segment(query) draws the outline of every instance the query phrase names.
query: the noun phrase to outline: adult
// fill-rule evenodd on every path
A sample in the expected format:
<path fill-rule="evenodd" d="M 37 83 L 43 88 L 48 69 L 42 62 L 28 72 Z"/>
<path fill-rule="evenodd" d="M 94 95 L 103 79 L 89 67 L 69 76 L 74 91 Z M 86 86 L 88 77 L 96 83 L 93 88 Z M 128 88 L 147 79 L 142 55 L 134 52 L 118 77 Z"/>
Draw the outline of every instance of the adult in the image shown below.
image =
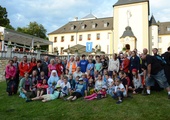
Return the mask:
<path fill-rule="evenodd" d="M 112 76 L 113 74 L 113 72 L 114 70 L 118 72 L 119 70 L 120 63 L 116 53 L 114 53 L 113 56 L 113 58 L 109 60 L 108 71 L 109 71 L 109 75 Z"/>
<path fill-rule="evenodd" d="M 30 64 L 32 68 L 36 66 L 37 65 L 37 61 L 35 57 L 32 57 L 31 60 Z M 31 70 L 31 72 L 32 72 L 32 71 Z"/>
<path fill-rule="evenodd" d="M 48 67 L 49 63 L 48 56 L 44 56 L 44 61 L 42 63 L 42 71 L 44 71 L 45 75 L 48 76 Z"/>
<path fill-rule="evenodd" d="M 77 64 L 77 67 L 79 65 L 80 61 L 80 57 L 78 56 L 76 56 L 76 60 L 75 60 Z"/>
<path fill-rule="evenodd" d="M 106 61 L 105 56 L 106 55 L 101 55 L 100 58 L 101 58 L 102 68 L 102 74 L 104 70 L 104 69 L 108 69 L 107 59 Z"/>
<path fill-rule="evenodd" d="M 143 54 L 146 55 L 147 55 L 148 51 L 147 48 L 144 48 L 143 50 Z"/>
<path fill-rule="evenodd" d="M 13 95 L 12 94 L 12 91 L 14 93 L 18 92 L 16 90 L 16 85 L 15 84 L 15 89 L 13 91 L 12 89 L 12 85 L 14 85 L 15 83 L 15 79 L 14 81 L 16 73 L 16 69 L 14 65 L 13 64 L 13 60 L 10 60 L 8 65 L 6 66 L 5 71 L 5 76 L 7 84 L 7 91 L 9 96 Z"/>
<path fill-rule="evenodd" d="M 19 65 L 20 77 L 23 78 L 25 73 L 29 73 L 30 75 L 32 68 L 30 64 L 27 60 L 27 56 L 23 56 L 23 60 L 22 63 L 21 61 Z"/>
<path fill-rule="evenodd" d="M 122 70 L 126 73 L 128 73 L 128 72 L 130 61 L 127 57 L 129 56 L 126 54 L 122 55 L 124 56 L 124 59 L 121 65 L 120 70 Z"/>
<path fill-rule="evenodd" d="M 93 64 L 91 59 L 90 59 L 88 64 L 87 67 L 87 71 L 86 69 L 87 74 L 91 75 L 89 76 L 94 76 L 94 64 Z"/>
<path fill-rule="evenodd" d="M 77 67 L 75 72 L 73 74 L 73 79 L 75 80 L 77 76 L 81 77 L 82 76 L 82 72 L 80 70 L 82 69 L 79 67 Z"/>
<path fill-rule="evenodd" d="M 79 67 L 81 68 L 81 72 L 84 73 L 86 72 L 86 67 L 87 69 L 88 61 L 84 58 L 87 56 L 83 55 L 82 56 L 82 60 L 80 60 Z"/>
<path fill-rule="evenodd" d="M 35 70 L 37 72 L 37 76 L 40 76 L 40 72 L 42 71 L 42 65 L 41 67 L 42 61 L 41 60 L 37 60 L 37 62 L 36 67 L 35 65 L 32 69 L 33 72 Z"/>
<path fill-rule="evenodd" d="M 129 71 L 132 72 L 132 69 L 137 69 L 139 72 L 140 68 L 140 58 L 137 56 L 135 51 L 132 51 L 132 57 L 130 59 Z"/>
<path fill-rule="evenodd" d="M 169 74 L 170 68 L 170 47 L 167 48 L 167 52 L 165 52 L 165 53 L 161 55 L 164 60 L 166 61 L 166 65 L 164 67 L 163 65 L 165 73 L 165 74 L 169 84 L 170 84 L 170 72 Z"/>
<path fill-rule="evenodd" d="M 95 83 L 95 89 L 96 91 L 100 91 L 104 85 L 105 86 L 106 86 L 106 82 L 104 82 L 103 78 L 102 80 L 102 76 L 103 75 L 99 74 L 96 82 Z"/>
<path fill-rule="evenodd" d="M 60 59 L 58 59 L 58 65 L 57 63 L 56 68 L 59 78 L 61 75 L 62 74 L 64 73 L 64 67 L 62 63 L 62 60 Z"/>
<path fill-rule="evenodd" d="M 19 64 L 17 56 L 14 56 L 13 59 L 13 65 L 14 65 L 16 70 L 15 79 L 16 87 L 16 91 L 18 91 L 19 81 Z"/>
<path fill-rule="evenodd" d="M 155 79 L 158 83 L 160 87 L 165 88 L 166 88 L 166 89 L 168 92 L 168 97 L 170 100 L 170 89 L 169 85 L 167 81 L 167 79 L 164 73 L 163 67 L 161 65 L 155 57 L 150 55 L 142 55 L 142 59 L 146 60 L 147 70 L 148 74 L 147 75 L 146 81 L 147 91 L 147 95 L 150 95 L 150 86 L 153 86 L 154 85 L 154 81 Z"/>
<path fill-rule="evenodd" d="M 48 77 L 50 77 L 51 73 L 52 70 L 56 70 L 56 66 L 55 61 L 56 60 L 52 59 L 51 58 L 50 63 L 48 66 Z"/>
<path fill-rule="evenodd" d="M 76 70 L 77 66 L 77 64 L 74 60 L 74 58 L 75 57 L 71 56 L 69 61 L 68 62 L 66 66 L 66 70 L 67 68 L 69 70 L 69 74 L 73 74 Z"/>

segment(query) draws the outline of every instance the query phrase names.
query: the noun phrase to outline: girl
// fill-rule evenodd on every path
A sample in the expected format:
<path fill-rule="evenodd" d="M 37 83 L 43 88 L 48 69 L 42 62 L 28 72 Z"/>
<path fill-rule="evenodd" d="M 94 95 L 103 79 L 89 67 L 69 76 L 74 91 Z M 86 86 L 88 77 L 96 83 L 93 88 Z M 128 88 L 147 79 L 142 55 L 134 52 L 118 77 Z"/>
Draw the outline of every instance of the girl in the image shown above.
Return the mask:
<path fill-rule="evenodd" d="M 67 68 L 65 71 L 65 74 L 68 78 L 69 76 L 69 70 Z"/>
<path fill-rule="evenodd" d="M 37 80 L 37 83 L 41 83 L 42 85 L 43 80 L 46 79 L 47 81 L 48 77 L 46 76 L 45 75 L 44 71 L 41 71 L 40 75 Z"/>
<path fill-rule="evenodd" d="M 137 69 L 132 69 L 133 79 L 133 86 L 134 84 L 133 94 L 140 93 L 141 93 L 143 89 L 141 76 L 138 74 Z"/>
<path fill-rule="evenodd" d="M 59 96 L 62 96 L 61 93 L 62 95 L 61 91 L 61 87 L 59 86 L 57 86 L 54 90 L 53 94 L 48 94 L 41 96 L 30 99 L 33 100 L 42 100 L 42 102 L 45 102 L 50 101 L 61 97 Z"/>
<path fill-rule="evenodd" d="M 73 79 L 73 75 L 71 73 L 69 76 L 68 82 L 69 81 L 71 88 L 70 94 L 71 93 L 75 90 L 76 81 Z M 79 79 L 78 77 L 77 79 Z"/>
<path fill-rule="evenodd" d="M 55 86 L 56 86 L 59 79 L 58 75 L 56 71 L 57 70 L 52 70 L 50 78 L 48 80 L 48 85 L 47 94 L 52 94 L 55 88 Z"/>
<path fill-rule="evenodd" d="M 14 61 L 12 60 L 10 60 L 8 65 L 6 66 L 5 71 L 5 75 L 7 86 L 7 90 L 5 91 L 7 91 L 9 96 L 13 95 L 12 94 L 13 91 L 13 93 L 17 93 L 17 91 L 16 84 L 14 78 L 15 80 L 16 70 L 16 69 L 14 65 L 13 66 Z"/>
<path fill-rule="evenodd" d="M 62 83 L 64 83 L 64 75 L 62 75 L 61 74 L 60 79 L 59 81 L 58 79 L 57 86 L 61 86 Z"/>
<path fill-rule="evenodd" d="M 26 93 L 32 91 L 31 87 L 32 89 L 32 81 L 29 77 L 29 74 L 27 73 L 25 73 L 24 78 L 23 77 L 20 81 L 19 88 L 20 95 L 19 96 L 23 98 L 27 98 L 26 95 Z"/>
<path fill-rule="evenodd" d="M 93 65 L 92 60 L 89 60 L 89 62 L 87 66 L 86 72 L 89 74 L 91 75 L 89 76 L 93 76 L 94 74 L 94 63 Z"/>
<path fill-rule="evenodd" d="M 113 80 L 117 80 L 116 79 L 118 76 L 118 72 L 114 70 L 113 73 L 113 77 L 112 75 Z"/>
<path fill-rule="evenodd" d="M 37 97 L 42 96 L 45 92 L 45 95 L 48 87 L 47 80 L 45 78 L 42 83 L 38 83 L 37 86 Z"/>
<path fill-rule="evenodd" d="M 94 70 L 97 71 L 101 72 L 102 68 L 102 63 L 100 62 L 100 58 L 97 58 L 95 66 L 94 65 Z"/>
<path fill-rule="evenodd" d="M 30 75 L 30 77 L 32 81 L 32 86 L 34 92 L 36 90 L 38 75 L 37 77 L 37 72 L 38 71 L 34 70 L 32 71 L 32 75 Z"/>
<path fill-rule="evenodd" d="M 53 58 L 52 60 L 51 58 L 50 63 L 48 66 L 48 77 L 50 77 L 52 71 L 55 70 L 56 70 L 55 60 Z"/>
<path fill-rule="evenodd" d="M 84 97 L 84 99 L 91 100 L 93 100 L 97 98 L 98 99 L 105 98 L 106 96 L 106 86 L 103 86 L 101 90 L 95 93 L 94 93 L 91 95 Z"/>
<path fill-rule="evenodd" d="M 106 84 L 102 79 L 102 75 L 100 73 L 98 76 L 98 79 L 95 83 L 95 89 L 96 91 L 100 91 L 102 88 L 102 86 L 106 86 Z"/>

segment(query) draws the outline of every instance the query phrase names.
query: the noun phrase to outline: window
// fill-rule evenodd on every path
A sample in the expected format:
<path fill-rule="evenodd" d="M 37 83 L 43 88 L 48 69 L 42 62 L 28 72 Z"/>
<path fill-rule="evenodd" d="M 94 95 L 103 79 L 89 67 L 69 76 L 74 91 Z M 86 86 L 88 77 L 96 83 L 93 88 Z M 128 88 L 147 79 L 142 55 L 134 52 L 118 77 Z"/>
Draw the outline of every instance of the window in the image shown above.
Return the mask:
<path fill-rule="evenodd" d="M 97 33 L 96 38 L 98 40 L 100 40 L 100 33 Z"/>
<path fill-rule="evenodd" d="M 108 32 L 107 35 L 107 39 L 110 39 L 110 34 L 112 34 Z"/>
<path fill-rule="evenodd" d="M 57 41 L 57 37 L 54 37 L 54 43 L 58 42 Z"/>
<path fill-rule="evenodd" d="M 61 47 L 60 50 L 60 54 L 64 54 L 63 49 L 64 51 L 64 47 Z"/>
<path fill-rule="evenodd" d="M 162 48 L 158 48 L 158 53 L 161 54 L 162 54 Z"/>
<path fill-rule="evenodd" d="M 77 27 L 74 25 L 73 25 L 71 26 L 71 30 L 73 30 Z"/>
<path fill-rule="evenodd" d="M 170 27 L 167 27 L 167 31 L 170 31 Z"/>
<path fill-rule="evenodd" d="M 74 36 L 72 34 L 71 39 L 71 41 L 74 41 Z"/>
<path fill-rule="evenodd" d="M 64 42 L 64 36 L 61 36 L 61 42 Z"/>
<path fill-rule="evenodd" d="M 158 43 L 162 43 L 162 38 L 160 37 L 158 37 Z"/>
<path fill-rule="evenodd" d="M 97 26 L 96 22 L 95 24 L 92 25 L 92 28 L 96 28 Z"/>
<path fill-rule="evenodd" d="M 87 38 L 89 39 L 87 40 L 91 40 L 91 34 L 88 34 Z"/>
<path fill-rule="evenodd" d="M 109 23 L 107 22 L 105 22 L 104 25 L 104 27 L 108 27 Z"/>
<path fill-rule="evenodd" d="M 82 24 L 82 29 L 85 29 L 87 25 L 85 23 L 83 26 Z"/>
<path fill-rule="evenodd" d="M 82 35 L 79 35 L 79 41 L 82 41 Z"/>

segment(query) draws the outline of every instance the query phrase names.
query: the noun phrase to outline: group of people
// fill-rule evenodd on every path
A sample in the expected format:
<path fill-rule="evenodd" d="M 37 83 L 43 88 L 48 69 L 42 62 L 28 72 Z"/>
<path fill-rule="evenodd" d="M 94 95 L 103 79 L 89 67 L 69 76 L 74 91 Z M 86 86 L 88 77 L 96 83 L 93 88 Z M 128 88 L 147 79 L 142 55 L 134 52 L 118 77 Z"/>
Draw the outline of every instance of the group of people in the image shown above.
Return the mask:
<path fill-rule="evenodd" d="M 139 94 L 150 95 L 152 87 L 156 82 L 157 84 L 156 89 L 161 88 L 166 89 L 168 93 L 168 97 L 170 100 L 170 74 L 168 74 L 170 70 L 170 47 L 168 47 L 167 52 L 161 55 L 162 56 L 158 55 L 158 49 L 156 48 L 153 49 L 153 55 L 149 55 L 147 48 L 143 49 L 143 53 L 139 54 L 136 49 L 125 53 L 121 52 L 118 54 L 114 53 L 111 59 L 104 55 L 95 55 L 95 57 L 91 55 L 87 56 L 83 55 L 81 57 L 77 56 L 71 56 L 68 60 L 66 59 L 62 60 L 57 57 L 54 59 L 49 60 L 48 56 L 45 56 L 43 60 L 37 60 L 33 57 L 29 63 L 26 56 L 24 56 L 22 61 L 18 62 L 16 55 L 12 60 L 10 60 L 8 65 L 6 66 L 5 73 L 7 88 L 8 95 L 17 94 L 17 91 L 19 91 L 19 97 L 26 99 L 26 102 L 37 100 L 42 100 L 42 102 L 45 102 L 59 98 L 62 98 L 66 101 L 74 101 L 81 97 L 86 100 L 90 100 L 106 98 L 109 94 L 113 98 L 117 100 L 117 104 L 122 103 L 123 98 L 130 97 L 134 94 Z"/>

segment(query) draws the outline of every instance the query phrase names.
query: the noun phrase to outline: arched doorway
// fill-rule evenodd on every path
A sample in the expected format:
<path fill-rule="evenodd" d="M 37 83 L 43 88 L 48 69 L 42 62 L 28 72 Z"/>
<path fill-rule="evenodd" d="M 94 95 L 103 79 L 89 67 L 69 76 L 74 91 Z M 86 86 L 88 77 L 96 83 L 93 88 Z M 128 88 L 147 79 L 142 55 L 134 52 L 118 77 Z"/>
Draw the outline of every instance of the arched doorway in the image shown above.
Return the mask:
<path fill-rule="evenodd" d="M 126 51 L 129 51 L 130 49 L 130 45 L 128 44 L 125 45 Z"/>

